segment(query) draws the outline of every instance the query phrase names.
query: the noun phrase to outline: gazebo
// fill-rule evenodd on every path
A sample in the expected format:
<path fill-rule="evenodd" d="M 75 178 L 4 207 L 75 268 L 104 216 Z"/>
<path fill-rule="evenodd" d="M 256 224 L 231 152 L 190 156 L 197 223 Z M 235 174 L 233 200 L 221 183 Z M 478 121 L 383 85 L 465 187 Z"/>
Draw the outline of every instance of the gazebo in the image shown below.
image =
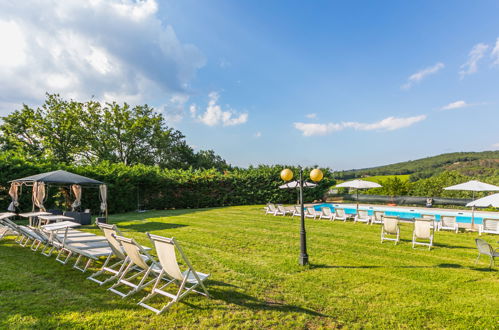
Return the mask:
<path fill-rule="evenodd" d="M 9 191 L 12 201 L 7 209 L 14 212 L 19 203 L 19 198 L 20 188 L 24 185 L 32 188 L 32 199 L 33 203 L 32 212 L 37 208 L 42 211 L 46 211 L 43 204 L 45 199 L 47 186 L 69 186 L 75 197 L 75 199 L 71 206 L 74 211 L 81 206 L 82 187 L 94 186 L 99 188 L 100 203 L 100 209 L 107 219 L 108 214 L 107 205 L 107 185 L 103 182 L 62 170 L 48 172 L 22 178 L 10 181 L 11 185 Z"/>

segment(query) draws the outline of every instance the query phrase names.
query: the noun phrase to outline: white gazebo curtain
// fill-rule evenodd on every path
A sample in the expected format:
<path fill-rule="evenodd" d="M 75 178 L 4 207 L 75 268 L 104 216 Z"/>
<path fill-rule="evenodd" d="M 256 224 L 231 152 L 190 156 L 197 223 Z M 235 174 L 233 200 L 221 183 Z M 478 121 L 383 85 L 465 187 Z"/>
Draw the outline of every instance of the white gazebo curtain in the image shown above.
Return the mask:
<path fill-rule="evenodd" d="M 9 204 L 8 211 L 15 212 L 16 209 L 19 205 L 19 188 L 21 187 L 21 183 L 16 182 L 12 182 L 9 191 L 9 195 L 11 196 L 12 200 L 13 201 Z"/>
<path fill-rule="evenodd" d="M 101 212 L 107 216 L 107 185 L 103 184 L 99 186 L 100 196 L 101 203 L 100 208 L 101 208 Z"/>
<path fill-rule="evenodd" d="M 74 211 L 79 207 L 81 206 L 82 191 L 82 187 L 79 185 L 75 184 L 71 186 L 71 189 L 75 197 L 75 201 L 72 203 L 71 208 L 72 206 L 72 211 Z"/>
<path fill-rule="evenodd" d="M 34 182 L 33 187 L 33 193 L 32 197 L 33 199 L 33 205 L 38 208 L 42 211 L 46 211 L 46 210 L 43 204 L 45 197 L 45 183 L 41 182 Z"/>

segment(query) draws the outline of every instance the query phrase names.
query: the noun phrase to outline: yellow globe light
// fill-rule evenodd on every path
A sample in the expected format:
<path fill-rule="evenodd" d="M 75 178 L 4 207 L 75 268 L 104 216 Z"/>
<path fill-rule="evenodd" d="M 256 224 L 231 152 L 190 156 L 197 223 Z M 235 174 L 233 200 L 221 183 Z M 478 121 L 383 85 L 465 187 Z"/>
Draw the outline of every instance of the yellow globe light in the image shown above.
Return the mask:
<path fill-rule="evenodd" d="M 289 181 L 292 180 L 293 176 L 293 172 L 289 169 L 283 169 L 280 174 L 281 178 L 285 181 Z"/>
<path fill-rule="evenodd" d="M 310 177 L 314 182 L 318 182 L 322 180 L 323 178 L 323 172 L 319 169 L 315 169 L 310 172 Z"/>

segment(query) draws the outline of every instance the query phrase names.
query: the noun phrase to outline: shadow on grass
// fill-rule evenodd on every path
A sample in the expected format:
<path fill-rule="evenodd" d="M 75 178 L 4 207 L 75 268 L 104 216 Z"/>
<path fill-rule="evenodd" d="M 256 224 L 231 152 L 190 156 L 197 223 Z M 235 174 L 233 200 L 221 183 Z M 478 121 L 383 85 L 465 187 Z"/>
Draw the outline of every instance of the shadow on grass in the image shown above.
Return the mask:
<path fill-rule="evenodd" d="M 145 222 L 143 223 L 137 223 L 125 225 L 120 225 L 119 228 L 122 229 L 130 230 L 140 232 L 156 231 L 185 227 L 188 225 L 170 223 L 156 222 Z"/>
<path fill-rule="evenodd" d="M 373 265 L 357 266 L 352 266 L 330 265 L 310 265 L 309 268 L 312 269 L 322 269 L 320 268 L 328 269 L 332 269 L 336 268 L 341 269 L 341 268 L 346 269 L 364 269 L 387 268 L 404 268 L 409 269 L 426 268 L 430 269 L 431 268 L 441 268 L 460 269 L 465 267 L 459 264 L 442 263 L 437 265 L 431 266 L 377 266 Z M 474 268 L 469 267 L 473 270 Z"/>
<path fill-rule="evenodd" d="M 369 265 L 361 266 L 352 266 L 332 265 L 316 264 L 312 264 L 308 267 L 311 269 L 332 269 L 336 268 L 355 269 L 365 269 L 378 268 L 382 268 L 382 266 Z"/>
<path fill-rule="evenodd" d="M 142 212 L 130 212 L 126 213 L 114 214 L 109 217 L 111 223 L 118 223 L 126 221 L 136 221 L 147 220 L 157 218 L 164 218 L 178 216 L 195 213 L 204 212 L 220 209 L 222 207 L 214 207 L 212 208 L 183 209 L 161 210 L 153 210 Z"/>

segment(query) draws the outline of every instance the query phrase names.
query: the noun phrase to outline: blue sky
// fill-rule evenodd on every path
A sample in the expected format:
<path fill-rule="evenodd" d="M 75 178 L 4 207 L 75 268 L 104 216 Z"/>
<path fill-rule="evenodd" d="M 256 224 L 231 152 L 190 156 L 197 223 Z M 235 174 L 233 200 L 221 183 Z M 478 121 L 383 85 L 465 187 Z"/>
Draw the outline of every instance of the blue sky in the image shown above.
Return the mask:
<path fill-rule="evenodd" d="M 497 128 L 499 117 L 499 3 L 495 1 L 385 1 L 381 2 L 353 1 L 156 1 L 91 1 L 84 5 L 76 1 L 60 2 L 54 1 L 22 3 L 4 2 L 0 7 L 0 42 L 11 46 L 10 51 L 0 57 L 0 111 L 5 114 L 22 102 L 38 105 L 46 91 L 84 100 L 93 95 L 99 99 L 151 104 L 166 115 L 170 125 L 182 131 L 190 144 L 199 149 L 213 149 L 232 164 L 241 166 L 278 163 L 328 166 L 334 169 L 362 168 L 457 151 L 475 151 L 499 149 L 499 134 Z"/>

